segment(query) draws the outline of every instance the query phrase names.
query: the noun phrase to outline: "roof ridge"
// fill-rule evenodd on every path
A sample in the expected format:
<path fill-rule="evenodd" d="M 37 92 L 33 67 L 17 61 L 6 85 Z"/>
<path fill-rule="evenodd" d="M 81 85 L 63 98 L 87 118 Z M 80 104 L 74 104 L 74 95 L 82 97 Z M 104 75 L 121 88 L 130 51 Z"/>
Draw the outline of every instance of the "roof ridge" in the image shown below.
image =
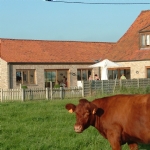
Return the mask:
<path fill-rule="evenodd" d="M 59 40 L 45 40 L 31 39 L 18 39 L 4 38 L 0 38 L 0 40 L 6 40 L 19 41 L 34 41 L 38 42 L 36 41 L 47 42 L 59 42 L 66 43 L 64 42 L 78 43 L 107 43 L 114 44 L 117 42 L 105 42 L 91 41 L 68 41 L 70 40 L 66 41 L 62 40 L 63 41 Z"/>
<path fill-rule="evenodd" d="M 150 9 L 146 10 L 142 10 L 141 13 L 143 12 L 150 11 Z"/>

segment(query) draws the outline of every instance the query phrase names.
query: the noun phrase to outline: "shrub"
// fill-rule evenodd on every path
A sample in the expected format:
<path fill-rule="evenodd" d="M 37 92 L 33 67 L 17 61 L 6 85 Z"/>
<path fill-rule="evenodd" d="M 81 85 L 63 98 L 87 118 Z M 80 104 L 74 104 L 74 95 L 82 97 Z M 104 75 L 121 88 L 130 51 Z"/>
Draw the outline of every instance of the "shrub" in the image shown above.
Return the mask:
<path fill-rule="evenodd" d="M 22 85 L 21 87 L 22 89 L 26 89 L 29 88 L 25 85 Z"/>
<path fill-rule="evenodd" d="M 57 84 L 53 87 L 56 88 L 60 88 L 60 86 L 61 85 Z"/>
<path fill-rule="evenodd" d="M 147 92 L 145 93 L 150 93 L 150 86 L 147 86 L 145 90 Z"/>

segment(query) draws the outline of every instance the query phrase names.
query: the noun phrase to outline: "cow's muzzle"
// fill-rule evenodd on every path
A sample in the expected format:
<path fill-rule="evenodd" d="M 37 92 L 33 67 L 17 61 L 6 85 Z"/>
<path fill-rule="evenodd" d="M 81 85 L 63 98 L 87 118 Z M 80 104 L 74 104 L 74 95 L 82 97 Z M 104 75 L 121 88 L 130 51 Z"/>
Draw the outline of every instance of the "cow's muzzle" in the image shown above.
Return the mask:
<path fill-rule="evenodd" d="M 82 125 L 75 125 L 74 128 L 75 132 L 80 133 L 83 131 Z"/>

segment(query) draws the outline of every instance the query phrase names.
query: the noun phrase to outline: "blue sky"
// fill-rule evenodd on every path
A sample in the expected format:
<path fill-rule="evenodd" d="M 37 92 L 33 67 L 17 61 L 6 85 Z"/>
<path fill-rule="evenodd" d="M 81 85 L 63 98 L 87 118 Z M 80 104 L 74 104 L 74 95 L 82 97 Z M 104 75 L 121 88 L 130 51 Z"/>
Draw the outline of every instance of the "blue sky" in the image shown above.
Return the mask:
<path fill-rule="evenodd" d="M 21 39 L 43 40 L 64 41 L 84 41 L 107 42 L 117 42 L 123 35 L 138 16 L 142 10 L 150 10 L 150 4 L 146 5 L 94 5 L 74 4 L 70 4 L 51 2 L 46 2 L 42 0 L 0 0 L 0 38 Z M 138 3 L 150 2 L 149 0 L 74 0 L 74 3 L 78 1 L 87 2 L 112 2 L 116 3 L 125 2 Z M 66 0 L 72 2 L 73 0 Z"/>

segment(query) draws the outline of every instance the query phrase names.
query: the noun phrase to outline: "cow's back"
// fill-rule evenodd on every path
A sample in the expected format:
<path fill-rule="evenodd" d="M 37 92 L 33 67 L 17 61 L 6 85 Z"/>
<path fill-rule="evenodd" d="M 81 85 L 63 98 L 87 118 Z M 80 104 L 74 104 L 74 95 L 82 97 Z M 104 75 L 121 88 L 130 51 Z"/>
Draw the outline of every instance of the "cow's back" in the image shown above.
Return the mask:
<path fill-rule="evenodd" d="M 128 137 L 134 137 L 138 138 L 136 140 L 139 142 L 149 143 L 150 141 L 150 94 L 146 94 L 148 95 L 117 95 L 109 97 L 105 97 L 101 99 L 94 100 L 92 103 L 93 103 L 100 108 L 104 110 L 104 112 L 100 119 L 103 127 L 107 129 L 107 128 L 111 128 L 112 123 L 113 124 L 117 124 L 121 127 L 122 131 L 122 137 L 124 140 Z"/>

